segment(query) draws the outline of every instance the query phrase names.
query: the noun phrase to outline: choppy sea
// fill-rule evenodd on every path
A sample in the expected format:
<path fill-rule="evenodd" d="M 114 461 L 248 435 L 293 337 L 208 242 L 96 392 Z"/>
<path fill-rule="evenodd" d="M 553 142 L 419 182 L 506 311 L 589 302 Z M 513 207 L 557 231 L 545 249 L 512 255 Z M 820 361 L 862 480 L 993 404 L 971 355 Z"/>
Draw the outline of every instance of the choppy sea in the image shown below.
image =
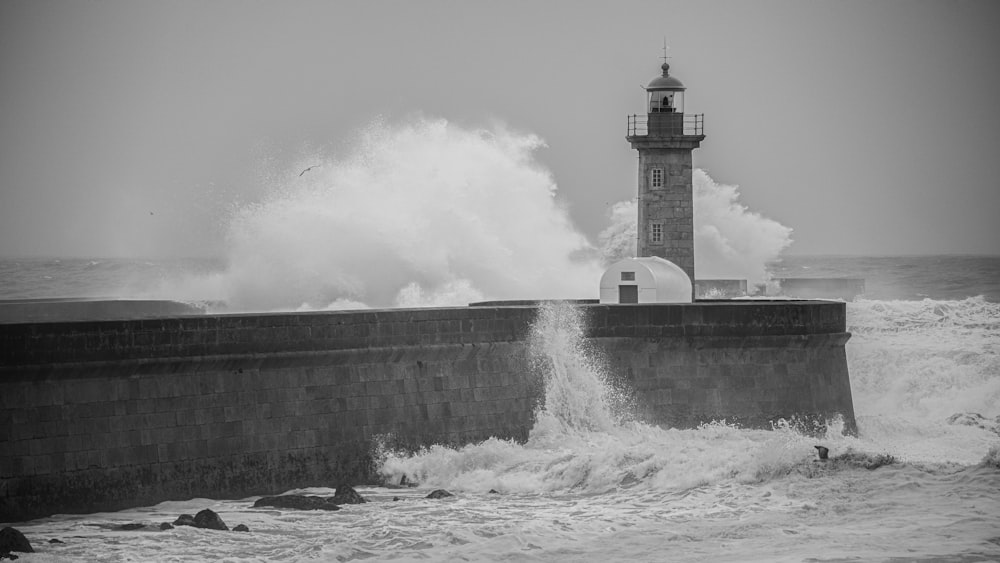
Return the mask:
<path fill-rule="evenodd" d="M 381 470 L 389 483 L 406 476 L 417 488 L 357 487 L 372 502 L 329 513 L 251 508 L 254 500 L 187 499 L 111 513 L 64 515 L 15 524 L 34 544 L 38 553 L 21 555 L 23 561 L 266 561 L 437 560 L 578 561 L 1000 561 L 1000 257 L 954 256 L 898 257 L 791 257 L 769 267 L 776 277 L 860 277 L 866 279 L 867 294 L 847 304 L 850 339 L 847 348 L 859 436 L 843 436 L 834 420 L 826 437 L 809 437 L 780 422 L 770 431 L 740 429 L 721 421 L 693 430 L 662 429 L 633 421 L 602 383 L 602 367 L 579 346 L 579 320 L 571 308 L 547 307 L 536 323 L 536 334 L 548 359 L 546 403 L 526 444 L 492 440 L 458 449 L 436 446 L 414 455 L 383 451 Z M 0 260 L 0 299 L 47 297 L 171 297 L 148 292 L 192 271 L 210 274 L 220 264 L 199 261 L 51 260 Z M 251 533 L 220 532 L 181 527 L 161 532 L 154 526 L 207 507 L 215 510 L 230 527 L 246 523 Z M 428 491 L 444 487 L 456 496 L 440 500 L 424 499 Z M 815 444 L 829 447 L 831 461 L 817 462 Z M 124 523 L 145 523 L 146 528 L 130 531 L 115 529 Z M 309 494 L 333 495 L 333 489 L 308 489 Z"/>

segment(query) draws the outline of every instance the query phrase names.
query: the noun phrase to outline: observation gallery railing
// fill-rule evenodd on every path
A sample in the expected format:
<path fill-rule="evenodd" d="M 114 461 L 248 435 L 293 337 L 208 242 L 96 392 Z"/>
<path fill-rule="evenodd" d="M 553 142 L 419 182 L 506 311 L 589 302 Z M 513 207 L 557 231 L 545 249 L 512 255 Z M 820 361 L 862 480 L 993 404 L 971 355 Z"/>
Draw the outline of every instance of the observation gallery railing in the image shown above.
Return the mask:
<path fill-rule="evenodd" d="M 628 115 L 627 137 L 638 136 L 699 136 L 704 135 L 704 114 L 658 113 L 644 115 Z"/>

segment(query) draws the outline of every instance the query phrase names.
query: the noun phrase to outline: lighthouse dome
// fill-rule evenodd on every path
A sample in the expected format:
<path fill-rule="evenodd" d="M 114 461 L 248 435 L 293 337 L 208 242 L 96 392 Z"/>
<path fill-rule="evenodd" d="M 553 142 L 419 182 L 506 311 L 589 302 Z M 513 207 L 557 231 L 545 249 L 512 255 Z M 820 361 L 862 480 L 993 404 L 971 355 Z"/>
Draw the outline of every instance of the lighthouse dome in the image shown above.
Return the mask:
<path fill-rule="evenodd" d="M 653 79 L 646 88 L 647 91 L 683 91 L 686 89 L 682 82 L 676 78 L 669 75 L 669 64 L 664 63 L 661 67 L 663 71 L 663 75 Z"/>

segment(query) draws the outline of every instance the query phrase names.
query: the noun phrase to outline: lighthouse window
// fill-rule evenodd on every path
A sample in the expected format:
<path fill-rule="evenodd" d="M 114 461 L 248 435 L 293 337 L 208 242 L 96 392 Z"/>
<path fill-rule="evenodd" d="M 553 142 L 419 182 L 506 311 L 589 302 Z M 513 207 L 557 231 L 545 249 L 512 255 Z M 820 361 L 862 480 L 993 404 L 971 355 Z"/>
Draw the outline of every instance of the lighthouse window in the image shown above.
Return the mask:
<path fill-rule="evenodd" d="M 663 243 L 663 223 L 655 222 L 651 223 L 650 232 L 650 238 L 652 243 Z"/>
<path fill-rule="evenodd" d="M 651 172 L 651 187 L 656 188 L 663 186 L 663 168 L 653 168 Z"/>

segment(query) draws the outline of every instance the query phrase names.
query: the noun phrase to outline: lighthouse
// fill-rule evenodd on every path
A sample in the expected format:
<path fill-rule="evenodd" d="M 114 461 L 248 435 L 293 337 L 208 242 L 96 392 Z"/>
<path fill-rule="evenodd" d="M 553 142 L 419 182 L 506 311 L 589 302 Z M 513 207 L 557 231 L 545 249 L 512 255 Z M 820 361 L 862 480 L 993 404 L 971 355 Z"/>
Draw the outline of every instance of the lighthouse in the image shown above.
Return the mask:
<path fill-rule="evenodd" d="M 703 133 L 703 114 L 684 114 L 684 94 L 686 89 L 682 82 L 669 73 L 670 65 L 664 62 L 661 75 L 653 79 L 645 88 L 647 95 L 647 115 L 628 115 L 627 140 L 638 153 L 638 190 L 637 257 L 661 257 L 680 267 L 689 277 L 693 287 L 695 278 L 693 228 L 692 152 L 705 137 Z"/>

